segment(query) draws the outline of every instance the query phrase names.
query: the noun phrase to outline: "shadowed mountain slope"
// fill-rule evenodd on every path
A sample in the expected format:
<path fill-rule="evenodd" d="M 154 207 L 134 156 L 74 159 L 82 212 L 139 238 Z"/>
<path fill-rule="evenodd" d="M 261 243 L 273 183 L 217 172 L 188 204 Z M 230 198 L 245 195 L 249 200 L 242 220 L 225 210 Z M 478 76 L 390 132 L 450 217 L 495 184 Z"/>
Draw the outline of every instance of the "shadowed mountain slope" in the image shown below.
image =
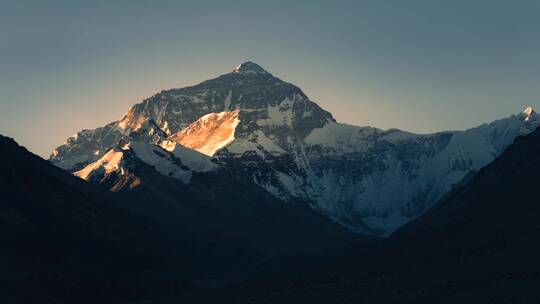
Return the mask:
<path fill-rule="evenodd" d="M 482 169 L 467 183 L 451 192 L 426 214 L 401 228 L 392 236 L 366 248 L 352 247 L 324 260 L 272 275 L 215 293 L 225 303 L 472 303 L 537 303 L 540 299 L 540 209 L 540 198 L 536 192 L 540 169 L 540 129 L 528 135 L 519 138 L 495 161 Z M 194 297 L 189 300 L 194 303 L 210 301 L 209 297 Z"/>
<path fill-rule="evenodd" d="M 257 266 L 276 255 L 325 250 L 356 239 L 342 227 L 305 206 L 286 205 L 275 201 L 274 197 L 256 185 L 225 175 L 195 173 L 189 186 L 178 179 L 159 174 L 154 167 L 141 162 L 131 150 L 123 151 L 125 175 L 119 175 L 111 171 L 99 186 L 94 186 L 32 154 L 8 138 L 0 136 L 0 238 L 2 245 L 0 252 L 0 297 L 3 303 L 15 302 L 96 303 L 127 301 L 132 302 L 163 295 L 182 293 L 194 286 L 213 286 L 217 284 L 229 284 L 251 275 Z M 109 192 L 108 185 L 115 185 L 126 176 L 143 181 L 139 187 L 118 187 L 118 192 Z"/>

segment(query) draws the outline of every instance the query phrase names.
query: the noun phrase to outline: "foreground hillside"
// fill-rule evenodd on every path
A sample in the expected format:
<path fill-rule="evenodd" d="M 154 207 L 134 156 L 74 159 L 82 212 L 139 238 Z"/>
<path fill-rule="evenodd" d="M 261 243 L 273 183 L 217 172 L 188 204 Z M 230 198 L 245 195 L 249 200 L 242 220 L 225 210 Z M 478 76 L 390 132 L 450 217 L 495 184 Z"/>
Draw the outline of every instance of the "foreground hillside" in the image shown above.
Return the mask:
<path fill-rule="evenodd" d="M 32 154 L 9 138 L 0 137 L 0 260 L 0 303 L 99 303 L 124 301 L 133 302 L 160 296 L 182 293 L 194 287 L 229 284 L 253 275 L 259 265 L 280 255 L 322 251 L 360 239 L 353 236 L 343 228 L 308 208 L 278 203 L 274 197 L 256 186 L 231 177 L 195 174 L 190 186 L 177 179 L 159 174 L 153 166 L 139 164 L 128 175 L 142 182 L 140 187 L 122 189 L 113 193 L 84 181 Z M 128 170 L 137 158 L 125 151 L 124 164 Z M 112 174 L 106 177 L 112 183 L 117 182 L 118 175 Z"/>

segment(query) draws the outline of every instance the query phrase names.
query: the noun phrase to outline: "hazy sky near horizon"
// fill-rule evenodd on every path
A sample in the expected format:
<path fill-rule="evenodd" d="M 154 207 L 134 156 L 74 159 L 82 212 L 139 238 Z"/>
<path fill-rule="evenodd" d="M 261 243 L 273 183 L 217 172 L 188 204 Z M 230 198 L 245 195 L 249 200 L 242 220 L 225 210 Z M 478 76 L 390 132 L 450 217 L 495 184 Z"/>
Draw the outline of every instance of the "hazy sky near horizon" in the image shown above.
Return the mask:
<path fill-rule="evenodd" d="M 187 86 L 229 72 L 239 63 L 252 60 L 278 77 L 297 85 L 313 100 L 334 114 L 338 121 L 359 125 L 370 125 L 381 128 L 398 128 L 421 133 L 452 129 L 463 129 L 517 113 L 526 105 L 540 106 L 540 1 L 276 1 L 44 1 L 0 0 L 0 134 L 10 136 L 37 154 L 46 156 L 71 135 L 82 129 L 92 129 L 119 118 L 133 105 L 163 89 Z"/>

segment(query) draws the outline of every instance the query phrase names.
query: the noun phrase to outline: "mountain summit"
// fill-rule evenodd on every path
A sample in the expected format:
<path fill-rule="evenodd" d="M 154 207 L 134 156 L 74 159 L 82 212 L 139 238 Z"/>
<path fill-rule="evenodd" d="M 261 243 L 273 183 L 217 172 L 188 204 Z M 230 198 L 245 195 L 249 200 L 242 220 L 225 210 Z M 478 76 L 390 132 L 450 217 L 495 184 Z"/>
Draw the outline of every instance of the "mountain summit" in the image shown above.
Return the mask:
<path fill-rule="evenodd" d="M 536 113 L 532 106 L 527 106 L 522 112 L 522 113 L 524 117 L 525 121 L 529 121 L 531 118 L 532 117 L 536 115 Z"/>
<path fill-rule="evenodd" d="M 399 130 L 384 130 L 338 123 L 331 114 L 314 102 L 298 87 L 275 77 L 253 62 L 245 62 L 237 67 L 234 71 L 189 87 L 163 91 L 135 105 L 118 120 L 94 130 L 83 130 L 55 150 L 49 159 L 55 164 L 74 173 L 90 166 L 100 172 L 108 171 L 95 163 L 120 143 L 136 143 L 129 146 L 142 161 L 156 167 L 161 174 L 179 177 L 183 182 L 190 183 L 191 172 L 226 169 L 230 173 L 256 184 L 284 201 L 308 205 L 336 221 L 358 232 L 377 234 L 387 234 L 431 208 L 442 196 L 469 174 L 488 164 L 519 136 L 530 133 L 540 124 L 537 114 L 530 108 L 526 116 L 514 115 L 464 131 L 441 132 L 430 134 L 415 134 Z M 148 120 L 155 122 L 144 146 L 137 133 Z"/>
<path fill-rule="evenodd" d="M 237 66 L 233 71 L 233 73 L 244 74 L 270 74 L 266 71 L 260 66 L 253 62 L 249 61 L 247 61 Z"/>

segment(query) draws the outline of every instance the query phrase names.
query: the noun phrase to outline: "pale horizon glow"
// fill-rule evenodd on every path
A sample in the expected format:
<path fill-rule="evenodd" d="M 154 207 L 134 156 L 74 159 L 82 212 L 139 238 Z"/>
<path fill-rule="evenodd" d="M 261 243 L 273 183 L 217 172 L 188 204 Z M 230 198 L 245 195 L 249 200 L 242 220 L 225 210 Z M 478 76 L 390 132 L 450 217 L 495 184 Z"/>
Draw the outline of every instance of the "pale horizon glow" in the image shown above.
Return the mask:
<path fill-rule="evenodd" d="M 87 3 L 68 1 L 6 1 L 0 2 L 0 134 L 12 137 L 33 152 L 47 158 L 54 148 L 81 129 L 93 129 L 119 119 L 135 104 L 164 89 L 177 88 L 195 84 L 231 71 L 242 62 L 253 61 L 275 76 L 299 86 L 308 97 L 333 114 L 337 121 L 357 125 L 368 125 L 384 129 L 395 128 L 418 133 L 465 129 L 521 112 L 527 106 L 540 107 L 540 61 L 536 59 L 540 51 L 540 2 L 476 1 L 429 1 L 342 1 L 339 5 L 314 1 L 285 2 L 209 1 L 154 1 L 94 1 Z"/>

